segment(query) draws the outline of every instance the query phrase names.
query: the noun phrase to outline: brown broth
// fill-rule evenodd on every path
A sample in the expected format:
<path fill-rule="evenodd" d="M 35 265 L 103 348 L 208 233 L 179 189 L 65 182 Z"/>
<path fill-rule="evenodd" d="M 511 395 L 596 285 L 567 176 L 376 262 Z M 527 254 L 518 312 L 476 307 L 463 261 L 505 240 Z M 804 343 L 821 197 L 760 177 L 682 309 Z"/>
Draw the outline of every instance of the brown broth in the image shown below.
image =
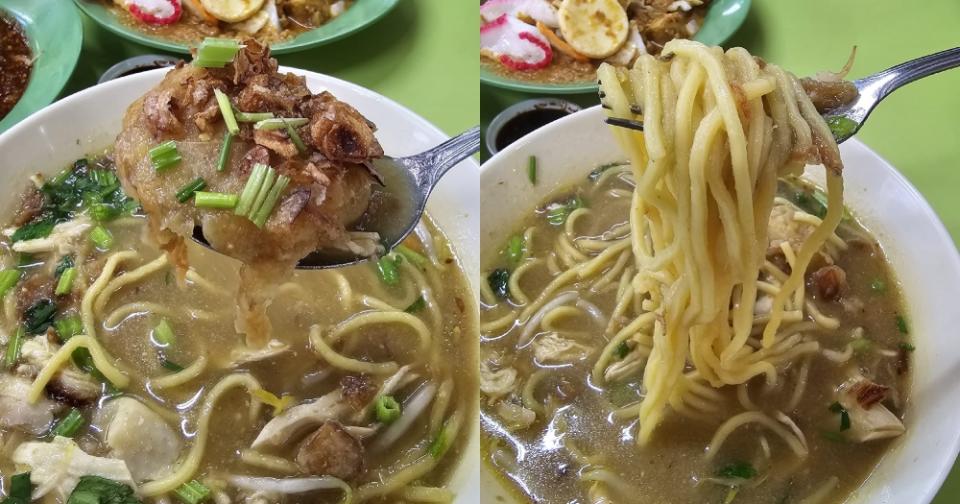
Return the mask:
<path fill-rule="evenodd" d="M 17 21 L 0 12 L 0 119 L 6 116 L 21 98 L 28 84 L 33 61 L 26 37 L 22 28 Z"/>
<path fill-rule="evenodd" d="M 184 454 L 191 444 L 199 408 L 206 391 L 232 372 L 250 372 L 266 390 L 278 396 L 292 395 L 296 405 L 337 389 L 345 373 L 325 363 L 311 350 L 307 338 L 312 324 L 328 329 L 354 315 L 371 310 L 361 296 L 370 296 L 404 309 L 420 296 L 411 271 L 401 268 L 401 283 L 387 287 L 378 277 L 373 263 L 326 271 L 297 271 L 281 288 L 268 313 L 273 322 L 275 336 L 291 346 L 291 351 L 269 359 L 228 368 L 232 351 L 242 349 L 244 338 L 233 330 L 238 262 L 191 243 L 189 249 L 190 266 L 218 290 L 213 292 L 191 281 L 181 289 L 169 267 L 116 292 L 97 319 L 98 339 L 132 379 L 124 394 L 180 418 L 179 425 L 171 424 L 184 441 Z M 425 217 L 436 246 L 438 265 L 429 265 L 422 271 L 436 307 L 435 313 L 429 306 L 414 313 L 432 330 L 429 355 L 416 354 L 416 337 L 408 327 L 394 323 L 369 325 L 345 337 L 340 353 L 362 360 L 410 363 L 420 378 L 393 394 L 401 404 L 423 383 L 453 382 L 451 401 L 443 419 L 459 411 L 466 427 L 476 414 L 476 313 L 472 306 L 472 297 L 456 257 L 440 231 Z M 240 450 L 246 449 L 272 415 L 268 405 L 253 423 L 248 418 L 250 395 L 239 389 L 230 392 L 216 406 L 210 422 L 210 436 L 199 469 L 191 479 L 209 481 L 230 474 L 284 478 L 290 475 L 251 466 L 239 459 Z M 146 220 L 143 216 L 122 217 L 105 225 L 115 238 L 109 253 L 95 252 L 84 239 L 82 269 L 78 285 L 88 285 L 96 279 L 106 258 L 115 251 L 134 250 L 139 256 L 120 267 L 117 275 L 153 260 L 162 253 L 148 240 Z M 422 457 L 430 457 L 430 446 L 439 433 L 429 428 L 431 411 L 429 407 L 407 432 L 385 453 L 373 453 L 368 447 L 377 437 L 366 440 L 365 469 L 353 484 L 354 489 L 366 482 L 376 481 Z M 445 486 L 465 453 L 469 429 L 463 426 L 436 467 L 415 481 L 420 486 Z M 149 388 L 149 379 L 172 373 L 161 365 L 164 358 L 186 367 L 204 353 L 210 362 L 203 374 L 179 387 L 158 391 Z M 0 475 L 15 474 L 8 457 L 20 442 L 31 440 L 28 435 L 0 428 Z M 155 303 L 172 312 L 166 315 L 139 308 L 114 327 L 103 323 L 114 310 L 131 302 Z M 151 341 L 151 330 L 165 318 L 177 334 L 173 350 L 159 350 Z M 109 456 L 95 429 L 85 427 L 75 439 L 89 454 Z M 289 496 L 284 503 L 336 503 L 341 499 L 340 491 L 322 491 Z M 0 270 L 14 267 L 16 259 L 7 237 L 0 242 Z M 58 317 L 78 311 L 80 294 L 58 301 Z M 300 440 L 278 449 L 261 451 L 293 461 Z M 52 265 L 48 260 L 31 269 L 26 275 L 51 275 Z M 336 277 L 341 274 L 352 290 L 351 299 L 344 299 Z M 17 322 L 0 317 L 3 331 L 11 331 Z M 94 416 L 96 405 L 81 408 L 87 422 Z M 397 502 L 395 493 L 368 502 Z M 415 249 L 423 246 L 413 238 L 406 243 Z M 320 380 L 309 377 L 326 370 L 328 375 Z M 238 492 L 229 488 L 225 491 L 237 501 Z"/>
<path fill-rule="evenodd" d="M 752 425 L 739 428 L 730 436 L 713 461 L 706 460 L 705 450 L 721 420 L 741 412 L 734 386 L 722 389 L 728 408 L 722 417 L 705 422 L 670 413 L 658 428 L 650 445 L 640 450 L 635 442 L 637 419 L 617 420 L 611 416 L 611 405 L 622 406 L 639 400 L 642 375 L 635 375 L 623 383 L 597 388 L 589 378 L 598 351 L 606 343 L 589 317 L 573 317 L 556 322 L 556 330 L 593 349 L 586 357 L 569 365 L 541 366 L 533 359 L 530 347 L 518 351 L 514 346 L 523 325 L 481 334 L 481 359 L 502 368 L 510 366 L 518 370 L 518 391 L 535 371 L 548 369 L 546 376 L 536 387 L 535 398 L 556 410 L 552 416 L 539 415 L 530 428 L 510 431 L 491 399 L 484 397 L 481 404 L 483 458 L 522 502 L 589 503 L 589 486 L 579 475 L 602 466 L 627 484 L 622 490 L 611 490 L 612 502 L 655 503 L 722 503 L 730 488 L 706 481 L 727 464 L 751 461 L 760 474 L 742 486 L 732 503 L 798 503 L 835 475 L 840 481 L 822 504 L 842 503 L 868 476 L 897 439 L 888 439 L 860 444 L 837 441 L 838 415 L 827 409 L 835 400 L 835 390 L 852 368 L 897 391 L 891 410 L 901 418 L 908 405 L 909 373 L 895 363 L 910 361 L 905 342 L 911 337 L 898 329 L 898 316 L 904 316 L 904 306 L 895 279 L 878 244 L 854 218 L 847 217 L 837 234 L 851 246 L 836 261 L 846 272 L 849 286 L 841 302 L 816 302 L 825 314 L 840 318 L 841 326 L 836 330 L 815 329 L 812 333 L 824 348 L 842 351 L 855 327 L 862 327 L 873 346 L 842 366 L 816 353 L 812 359 L 807 390 L 795 410 L 785 410 L 804 433 L 809 446 L 809 457 L 799 460 L 778 437 Z M 543 205 L 580 196 L 593 213 L 576 221 L 580 237 L 597 237 L 614 225 L 627 222 L 632 184 L 624 173 L 602 178 L 596 170 L 587 182 L 555 192 Z M 784 409 L 792 392 L 800 360 L 796 360 L 780 372 L 782 386 L 765 393 L 762 377 L 748 382 L 750 397 L 764 411 Z M 527 257 L 546 258 L 564 227 L 549 224 L 542 209 L 521 219 L 515 229 L 516 236 L 533 227 L 534 244 L 528 244 Z M 616 302 L 616 290 L 599 294 L 587 290 L 584 283 L 561 288 L 561 292 L 578 291 L 580 299 L 592 302 L 608 316 Z M 532 300 L 553 277 L 543 266 L 525 273 L 519 285 Z M 815 205 L 812 188 L 781 183 L 780 196 Z M 505 301 L 493 306 L 486 300 L 481 308 L 481 326 L 508 314 Z M 498 268 L 513 268 L 503 252 L 482 267 L 484 276 Z M 757 437 L 765 435 L 773 456 L 764 466 Z M 590 459 L 591 468 L 571 454 L 571 446 Z M 878 349 L 898 353 L 896 358 L 880 356 Z"/>

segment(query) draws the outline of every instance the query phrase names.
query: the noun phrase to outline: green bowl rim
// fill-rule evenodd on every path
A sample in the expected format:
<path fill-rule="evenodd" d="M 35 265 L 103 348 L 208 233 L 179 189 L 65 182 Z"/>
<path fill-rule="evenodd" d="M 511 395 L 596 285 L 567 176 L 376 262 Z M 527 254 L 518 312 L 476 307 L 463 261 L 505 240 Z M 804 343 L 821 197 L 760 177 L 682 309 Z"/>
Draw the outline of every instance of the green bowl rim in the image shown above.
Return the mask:
<path fill-rule="evenodd" d="M 310 34 L 315 30 L 309 30 L 287 41 L 271 46 L 271 53 L 275 55 L 300 51 L 337 41 L 367 27 L 387 14 L 398 4 L 400 0 L 378 0 L 383 7 L 373 13 L 374 15 L 363 19 L 358 23 L 332 35 L 314 40 L 297 41 L 302 37 Z M 125 39 L 154 48 L 181 54 L 190 54 L 190 45 L 172 42 L 156 37 L 144 34 L 123 25 L 118 20 L 114 23 L 102 22 L 99 14 L 94 12 L 95 5 L 85 5 L 93 2 L 91 0 L 74 0 L 74 4 L 97 24 L 109 31 Z M 336 23 L 336 19 L 330 23 Z"/>
<path fill-rule="evenodd" d="M 480 80 L 482 84 L 498 88 L 528 93 L 545 94 L 578 94 L 595 93 L 598 89 L 597 83 L 589 81 L 574 82 L 559 84 L 540 83 L 513 79 L 495 74 L 481 65 L 480 74 Z M 752 5 L 752 0 L 739 0 L 743 13 L 733 25 L 731 30 L 723 39 L 716 41 L 717 45 L 723 44 L 739 30 L 745 20 Z"/>
<path fill-rule="evenodd" d="M 11 110 L 0 121 L 0 134 L 37 111 L 54 102 L 69 81 L 78 62 L 83 44 L 83 28 L 80 13 L 76 8 L 68 4 L 65 8 L 70 13 L 66 15 L 68 28 L 65 32 L 57 34 L 59 47 L 64 48 L 63 57 L 60 61 L 65 65 L 61 82 L 44 79 L 43 88 L 39 88 L 40 77 L 50 77 L 37 75 L 38 65 L 32 66 L 28 83 L 21 97 Z M 23 27 L 25 32 L 30 31 L 23 19 L 11 5 L 0 5 L 1 13 L 12 16 Z M 28 42 L 36 42 L 38 48 L 43 49 L 53 44 L 54 38 L 47 34 L 35 38 L 28 35 Z M 47 40 L 46 44 L 40 45 L 42 40 Z M 72 36 L 72 41 L 63 39 Z"/>

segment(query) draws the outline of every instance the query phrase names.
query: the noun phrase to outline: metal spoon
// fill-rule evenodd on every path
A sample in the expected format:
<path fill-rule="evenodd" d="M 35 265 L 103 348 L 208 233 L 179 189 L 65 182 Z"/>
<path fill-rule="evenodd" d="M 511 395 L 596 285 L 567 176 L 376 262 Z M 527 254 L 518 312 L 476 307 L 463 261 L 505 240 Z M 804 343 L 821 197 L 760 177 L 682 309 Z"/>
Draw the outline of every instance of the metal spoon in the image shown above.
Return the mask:
<path fill-rule="evenodd" d="M 392 249 L 410 234 L 419 222 L 425 208 L 427 198 L 441 178 L 449 169 L 478 151 L 480 146 L 480 127 L 477 126 L 427 151 L 416 155 L 400 158 L 383 157 L 374 161 L 374 166 L 384 179 L 384 186 L 375 188 L 367 210 L 354 227 L 357 231 L 377 231 L 386 248 Z M 359 257 L 346 251 L 332 250 L 318 250 L 298 261 L 297 269 L 324 269 L 341 267 L 366 261 L 367 257 Z M 198 226 L 193 232 L 193 240 L 206 247 L 210 247 Z"/>
<path fill-rule="evenodd" d="M 831 125 L 839 120 L 846 122 L 849 126 L 844 128 L 831 128 L 838 143 L 845 141 L 854 135 L 861 127 L 877 104 L 895 90 L 913 81 L 953 68 L 960 66 L 960 46 L 906 62 L 866 77 L 853 81 L 859 92 L 858 98 L 850 103 L 827 111 L 822 114 Z M 640 121 L 618 118 L 607 118 L 606 122 L 611 125 L 643 131 L 643 125 Z M 604 96 L 601 90 L 601 101 Z"/>

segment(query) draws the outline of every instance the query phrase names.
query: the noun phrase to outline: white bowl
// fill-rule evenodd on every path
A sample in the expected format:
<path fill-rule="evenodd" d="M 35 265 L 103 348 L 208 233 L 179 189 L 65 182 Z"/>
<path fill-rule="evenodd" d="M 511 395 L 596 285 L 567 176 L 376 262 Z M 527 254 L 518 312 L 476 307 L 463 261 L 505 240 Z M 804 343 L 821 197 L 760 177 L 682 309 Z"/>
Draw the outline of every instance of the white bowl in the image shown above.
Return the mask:
<path fill-rule="evenodd" d="M 112 145 L 121 128 L 123 115 L 128 105 L 159 82 L 169 69 L 158 69 L 125 77 L 81 91 L 41 110 L 0 135 L 0 167 L 3 171 L 3 185 L 6 189 L 0 196 L 0 215 L 11 216 L 18 201 L 19 192 L 27 185 L 29 175 L 37 173 L 53 175 L 84 155 L 100 151 Z M 306 76 L 308 86 L 314 93 L 325 89 L 352 105 L 378 126 L 377 136 L 386 153 L 392 156 L 412 155 L 427 150 L 449 137 L 423 118 L 388 98 L 353 84 L 325 75 L 284 67 L 280 69 Z M 452 243 L 466 272 L 474 292 L 478 292 L 479 248 L 479 165 L 471 158 L 451 170 L 438 185 L 428 201 L 427 210 Z M 452 488 L 458 495 L 457 503 L 470 504 L 479 503 L 479 427 L 475 420 L 469 423 L 469 447 L 453 478 Z"/>
<path fill-rule="evenodd" d="M 913 382 L 906 417 L 907 433 L 899 439 L 861 489 L 848 501 L 875 504 L 927 504 L 932 500 L 952 466 L 960 448 L 960 429 L 957 425 L 960 402 L 960 346 L 956 342 L 960 320 L 960 256 L 944 226 L 921 195 L 895 168 L 855 138 L 840 146 L 845 166 L 845 202 L 880 242 L 900 282 L 916 346 L 913 363 Z M 484 164 L 481 175 L 482 213 L 481 228 L 481 262 L 485 265 L 514 230 L 519 217 L 528 214 L 555 189 L 579 183 L 596 165 L 625 159 L 603 121 L 602 109 L 595 107 L 558 120 L 516 142 Z M 506 502 L 514 501 L 485 463 L 482 479 L 486 491 L 503 496 Z M 539 168 L 537 186 L 531 186 L 526 175 L 528 156 L 536 155 Z M 822 185 L 822 169 L 808 169 L 808 176 Z"/>

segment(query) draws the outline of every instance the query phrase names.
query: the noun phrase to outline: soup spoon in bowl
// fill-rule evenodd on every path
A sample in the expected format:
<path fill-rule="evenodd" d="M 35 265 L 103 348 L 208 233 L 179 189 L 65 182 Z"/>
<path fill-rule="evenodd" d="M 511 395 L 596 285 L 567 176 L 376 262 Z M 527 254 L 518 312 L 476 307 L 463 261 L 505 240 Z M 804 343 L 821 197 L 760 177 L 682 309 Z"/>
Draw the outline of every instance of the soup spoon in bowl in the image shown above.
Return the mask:
<path fill-rule="evenodd" d="M 384 156 L 372 162 L 384 181 L 383 185 L 374 189 L 367 209 L 355 225 L 355 231 L 377 232 L 388 251 L 404 240 L 416 227 L 425 209 L 427 198 L 442 177 L 455 165 L 479 151 L 480 143 L 480 127 L 476 126 L 428 150 L 416 155 L 399 158 Z M 326 269 L 342 267 L 366 261 L 368 257 L 360 257 L 347 251 L 335 250 L 318 250 L 301 259 L 297 264 L 296 269 Z M 194 228 L 193 240 L 210 249 L 199 226 Z"/>

